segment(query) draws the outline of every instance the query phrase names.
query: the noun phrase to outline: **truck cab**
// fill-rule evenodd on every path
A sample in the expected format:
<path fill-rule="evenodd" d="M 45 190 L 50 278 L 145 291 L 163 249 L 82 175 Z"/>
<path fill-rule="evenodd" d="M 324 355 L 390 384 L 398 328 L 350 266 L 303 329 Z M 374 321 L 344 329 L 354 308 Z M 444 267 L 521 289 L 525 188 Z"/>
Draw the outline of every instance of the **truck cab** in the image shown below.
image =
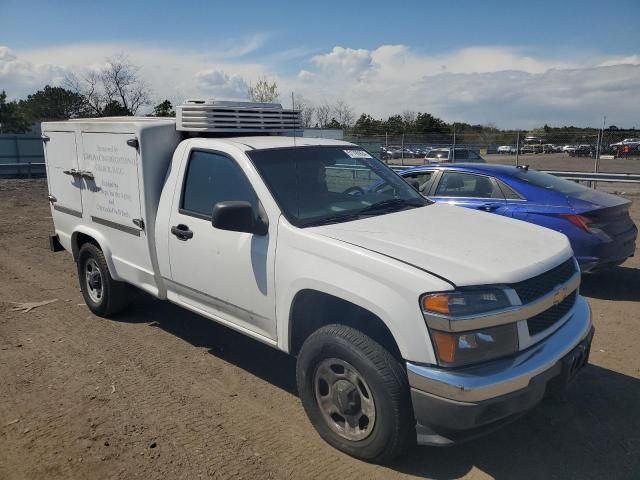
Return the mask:
<path fill-rule="evenodd" d="M 388 462 L 413 444 L 448 445 L 495 428 L 536 405 L 546 393 L 563 390 L 587 361 L 593 331 L 588 304 L 579 294 L 580 274 L 567 239 L 559 233 L 530 224 L 431 201 L 423 197 L 392 170 L 358 146 L 348 142 L 281 135 L 296 128 L 296 113 L 271 105 L 191 101 L 178 110 L 177 120 L 122 118 L 43 123 L 51 207 L 55 229 L 52 244 L 73 254 L 86 304 L 97 316 L 115 316 L 127 306 L 130 289 L 139 288 L 297 357 L 297 386 L 304 410 L 322 438 L 340 450 L 367 461 Z"/>

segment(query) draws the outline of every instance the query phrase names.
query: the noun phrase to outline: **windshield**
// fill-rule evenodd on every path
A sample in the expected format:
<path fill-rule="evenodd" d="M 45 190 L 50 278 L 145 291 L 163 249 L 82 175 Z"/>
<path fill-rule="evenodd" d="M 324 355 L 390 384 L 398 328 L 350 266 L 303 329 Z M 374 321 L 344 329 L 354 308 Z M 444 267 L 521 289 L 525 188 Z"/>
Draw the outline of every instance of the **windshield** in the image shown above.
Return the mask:
<path fill-rule="evenodd" d="M 518 169 L 518 170 L 513 176 L 522 181 L 535 186 L 567 195 L 578 193 L 590 189 L 575 182 L 559 178 L 553 175 L 531 170 Z"/>
<path fill-rule="evenodd" d="M 302 147 L 256 150 L 247 152 L 287 219 L 294 225 L 302 227 L 342 222 L 426 205 L 430 203 L 393 171 L 363 150 L 352 147 Z"/>

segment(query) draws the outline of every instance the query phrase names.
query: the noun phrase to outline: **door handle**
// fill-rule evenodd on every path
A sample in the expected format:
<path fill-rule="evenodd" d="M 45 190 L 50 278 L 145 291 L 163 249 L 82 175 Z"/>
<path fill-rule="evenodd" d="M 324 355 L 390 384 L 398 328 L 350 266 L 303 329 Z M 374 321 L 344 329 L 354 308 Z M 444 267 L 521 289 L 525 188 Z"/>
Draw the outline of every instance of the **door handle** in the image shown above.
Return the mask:
<path fill-rule="evenodd" d="M 86 170 L 83 170 L 78 172 L 78 174 L 82 177 L 90 180 L 94 180 L 95 178 L 94 174 L 91 172 Z"/>
<path fill-rule="evenodd" d="M 183 224 L 179 224 L 179 225 L 171 227 L 171 233 L 176 236 L 180 240 L 185 241 L 193 237 L 193 232 L 189 228 L 189 227 Z"/>
<path fill-rule="evenodd" d="M 68 170 L 63 170 L 63 173 L 67 175 L 76 176 L 80 176 L 81 174 L 81 172 L 75 169 L 70 169 Z"/>
<path fill-rule="evenodd" d="M 497 204 L 487 203 L 489 204 L 484 204 L 479 207 L 477 208 L 488 212 L 491 212 L 499 208 L 499 205 Z"/>

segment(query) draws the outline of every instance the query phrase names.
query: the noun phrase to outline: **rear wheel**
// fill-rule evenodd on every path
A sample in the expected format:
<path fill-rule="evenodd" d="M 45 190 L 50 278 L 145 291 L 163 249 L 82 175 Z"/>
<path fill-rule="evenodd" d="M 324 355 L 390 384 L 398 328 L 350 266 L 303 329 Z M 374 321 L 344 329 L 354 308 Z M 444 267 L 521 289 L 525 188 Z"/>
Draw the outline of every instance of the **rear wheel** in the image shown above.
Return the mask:
<path fill-rule="evenodd" d="M 85 243 L 80 249 L 77 262 L 78 274 L 83 297 L 90 310 L 95 314 L 102 317 L 109 317 L 122 311 L 129 303 L 129 286 L 125 283 L 114 280 L 111 276 L 102 250 L 93 243 Z"/>
<path fill-rule="evenodd" d="M 406 373 L 400 363 L 382 346 L 358 330 L 342 325 L 328 325 L 314 332 L 303 344 L 297 361 L 297 382 L 299 394 L 309 419 L 323 439 L 336 448 L 354 457 L 377 463 L 388 462 L 404 452 L 415 440 L 414 421 Z"/>

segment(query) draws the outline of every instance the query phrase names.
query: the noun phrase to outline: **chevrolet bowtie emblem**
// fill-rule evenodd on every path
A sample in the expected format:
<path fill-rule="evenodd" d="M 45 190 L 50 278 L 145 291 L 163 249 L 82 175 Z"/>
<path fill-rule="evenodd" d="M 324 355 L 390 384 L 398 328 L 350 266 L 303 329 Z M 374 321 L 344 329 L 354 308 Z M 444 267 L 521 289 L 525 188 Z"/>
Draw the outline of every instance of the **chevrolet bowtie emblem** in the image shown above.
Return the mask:
<path fill-rule="evenodd" d="M 556 305 L 562 302 L 567 296 L 567 289 L 562 287 L 557 290 L 556 291 L 553 296 L 553 304 Z"/>

